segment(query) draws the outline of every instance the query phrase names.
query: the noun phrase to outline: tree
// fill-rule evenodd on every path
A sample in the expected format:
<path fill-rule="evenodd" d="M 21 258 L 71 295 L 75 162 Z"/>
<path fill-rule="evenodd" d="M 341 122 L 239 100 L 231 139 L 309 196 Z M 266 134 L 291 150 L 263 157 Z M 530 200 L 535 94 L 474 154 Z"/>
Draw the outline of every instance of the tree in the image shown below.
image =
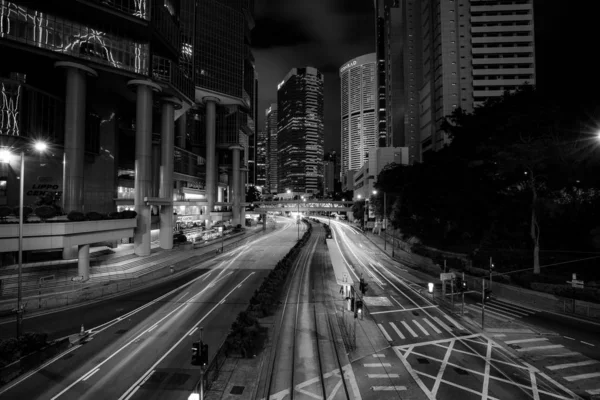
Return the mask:
<path fill-rule="evenodd" d="M 363 200 L 358 200 L 360 201 L 355 201 L 352 207 L 352 211 L 353 213 L 354 219 L 360 221 L 362 226 L 364 220 L 365 208 L 365 201 Z"/>
<path fill-rule="evenodd" d="M 246 202 L 250 202 L 250 203 L 258 201 L 260 201 L 262 196 L 261 195 L 260 191 L 254 186 L 250 186 L 246 194 Z"/>

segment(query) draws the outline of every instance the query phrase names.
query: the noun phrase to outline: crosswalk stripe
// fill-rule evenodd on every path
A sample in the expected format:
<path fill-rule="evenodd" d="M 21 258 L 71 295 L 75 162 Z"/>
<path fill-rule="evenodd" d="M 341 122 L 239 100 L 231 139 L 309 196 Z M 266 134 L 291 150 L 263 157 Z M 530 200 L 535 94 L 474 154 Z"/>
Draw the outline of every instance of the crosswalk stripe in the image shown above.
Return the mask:
<path fill-rule="evenodd" d="M 524 306 L 514 304 L 499 300 L 495 299 L 493 301 L 492 299 L 492 304 L 499 304 L 507 308 L 512 308 L 516 310 L 530 314 L 533 314 L 539 311 L 529 308 Z"/>
<path fill-rule="evenodd" d="M 600 388 L 596 389 L 590 390 L 587 390 L 585 391 L 591 395 L 600 395 Z"/>
<path fill-rule="evenodd" d="M 395 324 L 392 322 L 390 322 L 390 324 L 394 330 L 400 337 L 401 339 L 405 339 L 405 337 Z"/>
<path fill-rule="evenodd" d="M 432 318 L 443 328 L 447 331 L 451 333 L 452 333 L 452 329 L 448 326 L 442 321 L 437 317 L 433 316 Z"/>
<path fill-rule="evenodd" d="M 496 311 L 487 307 L 486 308 L 485 312 L 486 314 L 488 313 L 493 314 L 497 316 L 503 317 L 506 321 L 510 321 L 513 320 L 518 317 L 514 315 L 500 312 L 501 311 Z M 477 303 L 477 307 L 474 308 L 479 312 L 481 312 L 481 303 Z"/>
<path fill-rule="evenodd" d="M 549 339 L 547 338 L 532 338 L 528 339 L 522 339 L 505 341 L 506 344 L 510 344 L 525 343 L 541 341 L 546 341 Z"/>
<path fill-rule="evenodd" d="M 577 375 L 564 377 L 563 378 L 568 381 L 571 382 L 584 379 L 595 378 L 600 377 L 600 372 L 593 372 L 595 373 L 590 373 Z"/>
<path fill-rule="evenodd" d="M 441 334 L 442 332 L 433 324 L 427 319 L 425 318 L 423 318 L 423 321 L 429 325 L 436 333 Z"/>
<path fill-rule="evenodd" d="M 367 363 L 362 365 L 365 367 L 391 367 L 391 364 L 389 363 Z"/>
<path fill-rule="evenodd" d="M 384 358 L 387 357 L 383 354 L 373 354 L 373 357 L 380 358 Z"/>
<path fill-rule="evenodd" d="M 427 332 L 423 327 L 423 326 L 420 325 L 418 321 L 414 320 L 413 319 L 413 323 L 426 335 L 429 336 L 428 330 Z"/>
<path fill-rule="evenodd" d="M 373 386 L 371 389 L 374 391 L 402 391 L 406 390 L 406 386 Z"/>
<path fill-rule="evenodd" d="M 418 336 L 414 330 L 404 321 L 401 321 L 402 325 L 410 332 L 413 337 L 418 337 Z"/>
<path fill-rule="evenodd" d="M 457 322 L 449 316 L 444 314 L 444 317 L 448 320 L 460 330 L 464 330 L 466 329 Z"/>
<path fill-rule="evenodd" d="M 518 309 L 505 306 L 503 304 L 495 303 L 497 302 L 493 302 L 488 305 L 488 306 L 494 308 L 496 307 L 502 310 L 519 314 L 523 316 L 525 316 L 531 314 L 530 312 L 526 312 Z"/>
<path fill-rule="evenodd" d="M 546 367 L 551 370 L 557 370 L 569 368 L 574 367 L 591 365 L 595 364 L 600 363 L 600 361 L 596 360 L 586 360 L 588 361 L 583 361 L 579 362 L 562 364 L 551 366 Z"/>
<path fill-rule="evenodd" d="M 524 348 L 518 349 L 516 350 L 520 352 L 531 351 L 542 350 L 559 348 L 563 348 L 565 346 L 559 345 L 548 345 L 546 346 L 538 346 Z"/>
<path fill-rule="evenodd" d="M 370 378 L 398 378 L 399 376 L 399 374 L 367 374 L 367 377 Z"/>
<path fill-rule="evenodd" d="M 380 329 L 385 337 L 387 341 L 392 341 L 392 339 L 382 325 L 383 324 L 377 324 Z"/>

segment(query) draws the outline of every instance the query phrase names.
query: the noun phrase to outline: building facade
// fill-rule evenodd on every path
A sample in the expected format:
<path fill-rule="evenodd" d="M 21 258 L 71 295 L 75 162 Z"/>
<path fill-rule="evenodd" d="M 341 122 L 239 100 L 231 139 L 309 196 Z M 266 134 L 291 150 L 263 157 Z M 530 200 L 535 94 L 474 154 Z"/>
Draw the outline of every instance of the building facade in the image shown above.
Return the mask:
<path fill-rule="evenodd" d="M 282 189 L 317 194 L 322 192 L 323 171 L 324 141 L 323 108 L 324 104 L 323 93 L 324 76 L 315 68 L 311 67 L 293 68 L 285 77 L 278 86 L 277 98 L 278 102 L 278 190 Z"/>
<path fill-rule="evenodd" d="M 267 182 L 267 140 L 266 130 L 262 129 L 258 131 L 256 146 L 256 181 L 255 185 L 261 189 L 264 194 Z"/>
<path fill-rule="evenodd" d="M 266 147 L 267 154 L 266 159 L 266 179 L 267 193 L 279 193 L 278 180 L 278 113 L 277 104 L 271 104 L 269 108 L 265 111 L 265 133 L 267 142 Z"/>
<path fill-rule="evenodd" d="M 371 195 L 374 189 L 374 185 L 380 172 L 389 164 L 393 163 L 405 165 L 408 165 L 409 161 L 408 148 L 404 147 L 386 147 L 384 148 L 374 148 L 370 149 L 370 153 L 369 161 L 362 166 L 359 170 L 355 171 L 352 177 L 352 190 L 354 190 L 354 200 L 363 199 L 368 199 Z"/>
<path fill-rule="evenodd" d="M 348 170 L 359 170 L 364 163 L 368 161 L 369 149 L 378 145 L 378 99 L 377 72 L 378 64 L 375 52 L 351 60 L 344 64 L 339 70 L 341 85 L 341 161 L 342 173 L 346 174 Z"/>

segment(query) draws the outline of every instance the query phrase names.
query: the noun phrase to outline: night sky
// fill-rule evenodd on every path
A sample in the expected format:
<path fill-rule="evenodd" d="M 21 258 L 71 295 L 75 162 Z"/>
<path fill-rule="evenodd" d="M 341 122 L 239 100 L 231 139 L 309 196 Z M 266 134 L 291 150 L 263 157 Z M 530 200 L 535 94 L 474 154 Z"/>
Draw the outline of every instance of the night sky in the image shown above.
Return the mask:
<path fill-rule="evenodd" d="M 256 25 L 252 34 L 252 45 L 259 77 L 259 129 L 264 129 L 264 112 L 270 103 L 276 102 L 277 85 L 292 67 L 314 66 L 325 74 L 325 152 L 331 149 L 340 150 L 340 92 L 338 70 L 345 62 L 355 57 L 375 51 L 375 34 L 373 0 L 255 0 Z M 577 99 L 581 101 L 600 103 L 600 63 L 596 61 L 598 32 L 593 1 L 568 2 L 556 0 L 535 0 L 534 6 L 536 33 L 537 87 L 552 96 Z"/>

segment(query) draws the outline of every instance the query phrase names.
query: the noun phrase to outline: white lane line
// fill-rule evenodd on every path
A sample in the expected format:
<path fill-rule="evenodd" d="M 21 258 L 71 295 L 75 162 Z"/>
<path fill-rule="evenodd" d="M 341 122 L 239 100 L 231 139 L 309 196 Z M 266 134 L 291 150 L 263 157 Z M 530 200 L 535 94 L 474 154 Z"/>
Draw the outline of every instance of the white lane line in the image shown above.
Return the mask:
<path fill-rule="evenodd" d="M 48 366 L 69 353 L 81 347 L 81 344 L 78 344 L 70 349 L 58 355 L 41 366 L 25 375 L 20 378 L 13 381 L 8 385 L 0 389 L 0 395 L 16 386 L 33 375 L 37 373 Z"/>
<path fill-rule="evenodd" d="M 404 329 L 408 330 L 411 335 L 416 338 L 418 336 L 414 330 L 404 321 L 401 321 L 401 324 L 406 328 Z"/>
<path fill-rule="evenodd" d="M 548 357 L 564 357 L 577 356 L 581 355 L 580 353 L 576 352 L 568 352 L 564 353 L 554 354 L 545 355 L 541 355 L 539 356 L 545 358 Z"/>
<path fill-rule="evenodd" d="M 153 373 L 156 371 L 154 370 L 152 370 L 145 378 L 141 383 L 139 386 L 141 386 L 145 384 Z"/>
<path fill-rule="evenodd" d="M 400 338 L 404 340 L 405 338 L 405 336 L 403 334 L 393 322 L 390 322 L 390 324 L 396 333 L 397 333 Z"/>
<path fill-rule="evenodd" d="M 385 337 L 387 341 L 392 341 L 392 339 L 389 335 L 385 329 L 382 325 L 383 324 L 377 324 L 380 329 Z"/>
<path fill-rule="evenodd" d="M 437 328 L 434 324 L 427 319 L 425 318 L 423 318 L 423 321 L 431 327 L 437 334 L 441 334 L 443 332 Z"/>
<path fill-rule="evenodd" d="M 189 334 L 188 336 L 192 336 L 194 333 L 198 328 L 199 327 L 195 327 Z"/>
<path fill-rule="evenodd" d="M 600 395 L 600 387 L 599 389 L 587 390 L 586 391 L 588 394 L 593 395 Z"/>
<path fill-rule="evenodd" d="M 522 339 L 505 341 L 506 344 L 512 344 L 525 343 L 541 341 L 546 341 L 549 339 L 547 338 L 531 338 L 527 339 Z"/>
<path fill-rule="evenodd" d="M 158 325 L 158 323 L 155 324 L 147 330 L 148 333 L 152 332 Z"/>
<path fill-rule="evenodd" d="M 433 316 L 432 315 L 432 319 L 436 322 L 443 328 L 447 331 L 451 333 L 452 333 L 452 329 L 437 317 Z"/>
<path fill-rule="evenodd" d="M 600 363 L 600 361 L 596 360 L 586 360 L 588 361 L 583 361 L 579 362 L 562 364 L 551 366 L 547 366 L 548 369 L 553 370 L 557 370 L 569 368 L 574 367 L 591 365 L 595 364 Z"/>
<path fill-rule="evenodd" d="M 99 371 L 99 368 L 97 368 L 85 375 L 84 376 L 84 377 L 80 380 L 85 381 L 97 372 Z"/>
<path fill-rule="evenodd" d="M 398 378 L 399 376 L 399 374 L 367 374 L 367 377 L 370 378 Z"/>
<path fill-rule="evenodd" d="M 391 367 L 391 364 L 389 363 L 366 363 L 362 365 L 365 367 L 371 368 L 374 367 Z"/>
<path fill-rule="evenodd" d="M 574 340 L 576 339 L 566 336 L 562 336 L 565 338 L 570 340 Z"/>
<path fill-rule="evenodd" d="M 425 330 L 423 326 L 419 324 L 420 323 L 416 320 L 412 320 L 413 323 L 427 336 L 429 336 L 429 332 L 426 330 Z"/>
<path fill-rule="evenodd" d="M 599 378 L 600 376 L 600 372 L 592 372 L 594 373 L 589 373 L 564 377 L 562 378 L 570 382 L 586 379 L 593 378 Z"/>
<path fill-rule="evenodd" d="M 406 386 L 373 386 L 370 388 L 374 391 L 402 391 L 406 390 Z"/>
<path fill-rule="evenodd" d="M 373 357 L 380 358 L 384 358 L 387 357 L 383 354 L 373 354 Z"/>
<path fill-rule="evenodd" d="M 499 338 L 506 337 L 506 334 L 493 334 L 492 336 L 496 338 Z"/>
<path fill-rule="evenodd" d="M 139 390 L 140 386 L 137 387 L 132 391 L 131 392 L 125 399 L 126 400 L 128 400 Z"/>
<path fill-rule="evenodd" d="M 534 351 L 550 349 L 563 348 L 563 346 L 561 345 L 548 345 L 546 346 L 538 346 L 524 348 L 518 349 L 516 350 L 519 352 Z"/>
<path fill-rule="evenodd" d="M 202 323 L 220 304 L 215 304 L 195 325 L 194 323 L 194 328 L 191 329 L 185 334 L 167 351 L 163 354 L 161 358 L 156 361 L 154 365 L 151 366 L 146 374 L 145 374 L 128 389 L 118 400 L 124 400 L 130 397 L 130 392 L 135 390 L 143 380 L 147 374 L 152 372 L 171 352 L 185 340 L 191 331 Z M 238 287 L 234 287 L 222 298 L 225 299 L 233 293 Z M 241 283 L 243 283 L 251 277 L 256 272 L 251 272 L 247 277 L 243 279 Z"/>
<path fill-rule="evenodd" d="M 396 302 L 403 310 L 404 308 L 404 306 L 396 299 L 392 296 L 389 297 Z"/>
<path fill-rule="evenodd" d="M 595 345 L 591 343 L 583 341 L 579 341 L 582 343 L 590 346 L 595 347 Z"/>
<path fill-rule="evenodd" d="M 488 340 L 485 360 L 484 377 L 482 393 L 482 400 L 488 399 L 489 395 L 490 370 L 491 365 L 492 347 L 492 342 Z"/>
<path fill-rule="evenodd" d="M 530 374 L 530 378 L 532 389 L 533 396 L 534 400 L 540 400 L 540 397 L 536 379 L 535 370 L 531 369 L 529 370 Z"/>
<path fill-rule="evenodd" d="M 444 317 L 460 330 L 465 330 L 465 328 L 448 315 L 444 314 Z"/>
<path fill-rule="evenodd" d="M 190 291 L 186 292 L 177 299 L 176 302 L 178 302 L 189 293 L 189 292 Z"/>

